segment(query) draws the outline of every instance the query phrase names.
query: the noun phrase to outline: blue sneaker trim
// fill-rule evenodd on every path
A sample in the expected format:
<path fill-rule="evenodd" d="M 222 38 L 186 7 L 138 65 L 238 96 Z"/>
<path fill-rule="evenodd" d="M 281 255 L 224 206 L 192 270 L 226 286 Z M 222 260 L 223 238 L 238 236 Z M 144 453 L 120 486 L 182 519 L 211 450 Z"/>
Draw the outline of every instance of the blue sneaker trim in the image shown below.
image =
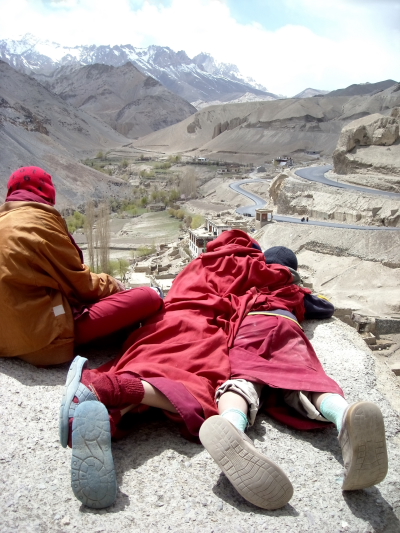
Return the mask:
<path fill-rule="evenodd" d="M 59 418 L 59 436 L 61 445 L 65 448 L 68 444 L 69 424 L 69 413 L 70 405 L 74 397 L 79 386 L 84 366 L 88 359 L 77 355 L 72 362 L 69 369 L 62 399 L 60 407 Z"/>

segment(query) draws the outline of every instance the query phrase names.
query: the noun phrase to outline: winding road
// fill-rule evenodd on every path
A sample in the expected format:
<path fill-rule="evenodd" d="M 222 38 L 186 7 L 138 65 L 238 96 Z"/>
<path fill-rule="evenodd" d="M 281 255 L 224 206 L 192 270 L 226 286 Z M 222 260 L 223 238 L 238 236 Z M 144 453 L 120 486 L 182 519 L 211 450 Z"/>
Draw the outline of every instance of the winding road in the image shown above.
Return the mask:
<path fill-rule="evenodd" d="M 325 177 L 325 173 L 332 168 L 331 164 L 326 166 L 312 167 L 301 169 L 294 172 L 301 178 L 331 186 L 338 188 L 343 188 L 376 195 L 400 199 L 400 194 L 394 193 L 336 182 Z M 302 222 L 301 218 L 278 215 L 274 215 L 274 220 L 280 222 L 286 222 L 339 228 L 363 230 L 386 231 L 399 231 L 400 227 L 372 226 L 365 226 L 349 224 L 343 224 L 335 222 L 314 221 Z M 267 201 L 258 195 L 242 189 L 243 184 L 265 181 L 257 178 L 253 178 L 231 183 L 230 188 L 252 200 L 256 205 L 240 207 L 235 211 L 239 214 L 255 217 L 255 213 L 256 209 L 265 205 Z"/>
<path fill-rule="evenodd" d="M 295 174 L 302 178 L 338 188 L 347 189 L 355 191 L 398 199 L 400 199 L 400 194 L 398 193 L 388 192 L 376 189 L 365 187 L 357 186 L 329 179 L 325 177 L 325 173 L 332 169 L 332 165 L 325 165 L 327 166 L 310 167 L 297 170 Z"/>

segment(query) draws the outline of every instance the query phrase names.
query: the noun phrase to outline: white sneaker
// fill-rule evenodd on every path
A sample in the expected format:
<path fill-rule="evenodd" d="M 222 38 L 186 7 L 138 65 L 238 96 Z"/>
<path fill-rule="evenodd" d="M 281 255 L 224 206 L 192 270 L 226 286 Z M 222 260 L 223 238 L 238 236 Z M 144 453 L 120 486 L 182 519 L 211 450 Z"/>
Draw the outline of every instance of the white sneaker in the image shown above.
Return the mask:
<path fill-rule="evenodd" d="M 283 471 L 269 459 L 255 448 L 253 442 L 226 419 L 218 415 L 207 419 L 201 427 L 199 435 L 201 442 L 241 496 L 251 503 L 259 507 L 270 510 L 277 509 L 288 503 L 293 494 L 293 486 Z"/>
<path fill-rule="evenodd" d="M 388 460 L 383 417 L 379 407 L 373 403 L 361 401 L 349 406 L 344 414 L 342 428 L 338 437 L 342 450 L 345 472 L 342 490 L 357 490 L 372 486 L 382 481 L 386 476 L 388 469 Z"/>

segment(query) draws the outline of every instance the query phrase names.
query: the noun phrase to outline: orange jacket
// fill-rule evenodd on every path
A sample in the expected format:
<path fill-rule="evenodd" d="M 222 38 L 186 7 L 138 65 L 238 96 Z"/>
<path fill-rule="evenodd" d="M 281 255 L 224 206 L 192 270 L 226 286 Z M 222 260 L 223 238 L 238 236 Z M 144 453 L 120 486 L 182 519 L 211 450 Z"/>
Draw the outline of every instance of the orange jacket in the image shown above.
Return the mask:
<path fill-rule="evenodd" d="M 57 210 L 50 206 L 35 202 L 12 201 L 4 203 L 0 208 L 0 357 L 18 357 L 36 365 L 58 364 L 71 360 L 73 356 L 74 340 L 74 321 L 70 305 L 93 302 L 120 291 L 116 280 L 107 274 L 97 274 L 90 272 L 89 267 L 82 263 L 78 253 L 69 236 L 66 223 Z"/>

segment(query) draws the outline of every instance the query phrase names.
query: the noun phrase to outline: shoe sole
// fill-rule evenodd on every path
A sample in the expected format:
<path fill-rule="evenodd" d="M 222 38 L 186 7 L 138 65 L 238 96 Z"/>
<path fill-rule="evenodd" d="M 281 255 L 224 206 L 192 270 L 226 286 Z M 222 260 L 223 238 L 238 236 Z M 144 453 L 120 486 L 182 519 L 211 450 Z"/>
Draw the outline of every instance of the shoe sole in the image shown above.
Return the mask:
<path fill-rule="evenodd" d="M 108 411 L 102 403 L 95 401 L 87 401 L 77 406 L 72 427 L 71 485 L 76 498 L 88 507 L 98 509 L 108 507 L 116 501 L 117 483 L 111 448 L 111 435 Z"/>
<path fill-rule="evenodd" d="M 201 442 L 240 495 L 249 502 L 259 507 L 270 510 L 278 509 L 288 503 L 293 494 L 293 486 L 283 471 L 275 464 L 243 439 L 238 431 L 230 422 L 219 416 L 214 416 L 206 420 L 201 427 L 199 435 Z"/>
<path fill-rule="evenodd" d="M 350 406 L 347 412 L 345 419 L 346 428 L 348 433 L 352 455 L 349 468 L 343 483 L 342 490 L 357 490 L 369 487 L 381 482 L 386 476 L 388 469 L 388 459 L 386 445 L 385 431 L 383 417 L 381 411 L 375 404 L 368 402 L 359 402 Z"/>
<path fill-rule="evenodd" d="M 87 360 L 86 358 L 80 356 L 76 356 L 70 366 L 67 377 L 59 413 L 59 436 L 61 445 L 66 448 L 68 444 L 69 426 L 69 408 L 74 397 L 80 382 L 84 365 Z"/>

